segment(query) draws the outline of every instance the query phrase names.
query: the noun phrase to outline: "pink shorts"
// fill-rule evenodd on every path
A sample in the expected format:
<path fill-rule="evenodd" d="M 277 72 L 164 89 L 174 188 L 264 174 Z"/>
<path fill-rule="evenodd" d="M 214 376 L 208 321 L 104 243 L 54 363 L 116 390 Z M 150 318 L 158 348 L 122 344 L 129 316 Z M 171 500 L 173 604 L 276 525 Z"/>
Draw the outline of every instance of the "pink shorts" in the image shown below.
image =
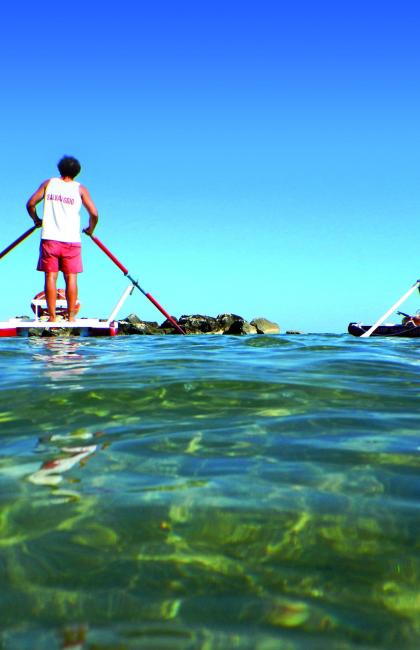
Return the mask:
<path fill-rule="evenodd" d="M 81 243 L 71 243 L 42 239 L 40 246 L 40 255 L 37 267 L 37 271 L 50 272 L 56 272 L 61 271 L 66 274 L 73 274 L 82 272 L 83 270 L 81 255 Z"/>

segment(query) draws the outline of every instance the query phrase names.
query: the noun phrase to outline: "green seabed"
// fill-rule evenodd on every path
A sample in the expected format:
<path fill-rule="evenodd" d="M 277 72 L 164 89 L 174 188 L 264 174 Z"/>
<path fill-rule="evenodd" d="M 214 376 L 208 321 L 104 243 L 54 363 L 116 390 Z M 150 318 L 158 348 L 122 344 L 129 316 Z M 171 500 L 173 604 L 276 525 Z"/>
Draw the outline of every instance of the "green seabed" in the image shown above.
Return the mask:
<path fill-rule="evenodd" d="M 104 348 L 85 341 L 63 357 L 63 347 L 27 346 L 25 355 L 12 367 L 12 354 L 1 362 L 15 372 L 13 389 L 5 382 L 1 391 L 0 518 L 0 647 L 5 650 L 66 648 L 72 641 L 89 650 L 153 648 L 290 650 L 312 648 L 417 648 L 420 638 L 420 556 L 418 542 L 419 445 L 415 385 L 417 377 L 416 349 L 397 345 L 385 359 L 356 346 L 339 337 L 319 337 L 309 345 L 298 341 L 280 345 L 274 336 L 265 338 L 202 343 L 186 349 L 185 342 L 146 343 L 146 350 L 129 341 L 108 343 Z M 375 393 L 370 389 L 376 375 L 383 378 Z"/>

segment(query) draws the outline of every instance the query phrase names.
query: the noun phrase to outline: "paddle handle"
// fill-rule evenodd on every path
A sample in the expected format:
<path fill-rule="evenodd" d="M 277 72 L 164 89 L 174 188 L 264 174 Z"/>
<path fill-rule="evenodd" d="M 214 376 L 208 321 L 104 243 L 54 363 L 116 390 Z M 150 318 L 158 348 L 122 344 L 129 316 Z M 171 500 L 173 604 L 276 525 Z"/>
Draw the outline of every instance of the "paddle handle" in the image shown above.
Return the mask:
<path fill-rule="evenodd" d="M 37 226 L 33 226 L 25 232 L 17 239 L 13 242 L 0 253 L 0 259 L 4 257 L 6 255 L 14 248 L 31 234 L 33 234 L 31 233 L 39 227 Z"/>
<path fill-rule="evenodd" d="M 403 296 L 391 307 L 389 309 L 381 318 L 364 333 L 360 337 L 368 337 L 399 307 L 420 285 L 420 280 L 417 280 Z"/>

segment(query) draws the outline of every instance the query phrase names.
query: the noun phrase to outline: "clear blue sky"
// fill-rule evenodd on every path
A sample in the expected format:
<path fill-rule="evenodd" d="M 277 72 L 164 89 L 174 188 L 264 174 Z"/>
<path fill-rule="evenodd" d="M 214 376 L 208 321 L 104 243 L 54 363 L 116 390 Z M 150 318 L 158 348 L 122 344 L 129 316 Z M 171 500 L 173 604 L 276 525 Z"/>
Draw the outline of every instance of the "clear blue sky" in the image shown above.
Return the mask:
<path fill-rule="evenodd" d="M 173 316 L 197 313 L 212 315 L 228 311 L 250 318 L 263 315 L 278 322 L 282 329 L 295 328 L 315 332 L 345 332 L 349 320 L 375 321 L 419 276 L 419 221 L 420 9 L 417 2 L 363 2 L 203 1 L 119 2 L 112 5 L 96 2 L 8 4 L 3 8 L 0 38 L 2 100 L 0 106 L 2 209 L 1 250 L 31 225 L 24 203 L 43 180 L 56 174 L 56 163 L 63 154 L 75 155 L 83 163 L 79 180 L 88 187 L 101 215 L 96 234 Z M 0 262 L 1 318 L 28 313 L 30 300 L 43 286 L 43 275 L 35 270 L 39 236 L 37 232 Z M 127 284 L 123 274 L 84 236 L 84 271 L 79 282 L 83 316 L 106 316 Z M 163 321 L 156 309 L 136 290 L 120 316 L 134 311 L 142 318 Z M 418 293 L 403 306 L 410 312 L 420 308 Z"/>

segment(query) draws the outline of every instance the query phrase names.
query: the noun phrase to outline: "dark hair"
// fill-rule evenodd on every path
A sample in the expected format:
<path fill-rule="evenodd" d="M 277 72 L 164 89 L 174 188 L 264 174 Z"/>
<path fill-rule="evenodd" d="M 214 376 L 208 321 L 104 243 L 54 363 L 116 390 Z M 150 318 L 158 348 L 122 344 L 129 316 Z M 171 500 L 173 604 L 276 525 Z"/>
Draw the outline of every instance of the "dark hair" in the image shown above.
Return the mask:
<path fill-rule="evenodd" d="M 79 174 L 81 170 L 81 166 L 79 162 L 76 158 L 69 156 L 63 156 L 57 165 L 61 176 L 64 177 L 68 176 L 73 179 Z"/>

